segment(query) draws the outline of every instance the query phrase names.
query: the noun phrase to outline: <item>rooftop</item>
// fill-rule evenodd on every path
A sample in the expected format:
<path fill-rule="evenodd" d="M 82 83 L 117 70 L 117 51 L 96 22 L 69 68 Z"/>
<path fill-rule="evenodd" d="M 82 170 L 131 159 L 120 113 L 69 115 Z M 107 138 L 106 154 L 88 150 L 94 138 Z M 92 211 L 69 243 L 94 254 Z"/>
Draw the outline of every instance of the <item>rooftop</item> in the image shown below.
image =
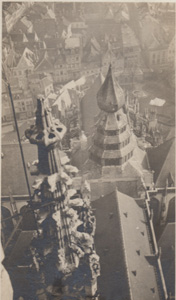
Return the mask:
<path fill-rule="evenodd" d="M 166 183 L 166 181 L 169 175 L 170 172 L 174 178 L 175 176 L 175 137 L 170 138 L 172 139 L 167 140 L 162 144 L 157 147 L 147 149 L 147 151 L 150 167 L 155 173 L 154 174 L 154 181 L 156 185 L 156 187 L 164 187 Z"/>
<path fill-rule="evenodd" d="M 124 94 L 122 89 L 113 75 L 111 65 L 110 66 L 107 75 L 104 82 L 101 87 L 97 94 L 97 97 L 98 105 L 100 109 L 111 113 L 117 111 L 123 106 L 125 105 L 125 101 Z"/>
<path fill-rule="evenodd" d="M 101 296 L 107 299 L 115 300 L 128 299 L 142 300 L 157 299 L 163 299 L 160 296 L 160 287 L 157 278 L 155 274 L 157 266 L 157 259 L 154 255 L 153 250 L 153 242 L 150 234 L 148 222 L 144 208 L 139 207 L 134 199 L 117 191 L 92 202 L 92 205 L 95 210 L 97 225 L 96 229 L 95 242 L 97 253 L 100 257 L 101 271 L 101 275 L 98 282 Z"/>

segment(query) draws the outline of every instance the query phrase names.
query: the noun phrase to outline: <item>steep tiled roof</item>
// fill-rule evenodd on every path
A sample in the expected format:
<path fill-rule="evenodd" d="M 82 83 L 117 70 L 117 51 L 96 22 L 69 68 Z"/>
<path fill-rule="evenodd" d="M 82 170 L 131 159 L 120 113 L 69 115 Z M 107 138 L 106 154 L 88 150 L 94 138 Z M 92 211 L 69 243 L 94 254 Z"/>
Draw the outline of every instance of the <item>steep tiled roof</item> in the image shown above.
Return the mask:
<path fill-rule="evenodd" d="M 117 191 L 92 202 L 93 209 L 95 207 L 96 223 L 96 228 L 95 243 L 97 252 L 100 257 L 101 267 L 101 274 L 99 282 L 100 293 L 103 299 L 120 300 L 124 299 L 129 300 L 133 299 L 138 300 L 161 299 L 159 292 L 160 287 L 157 280 L 155 273 L 157 266 L 157 259 L 153 254 L 153 241 L 148 228 L 149 224 L 143 208 L 139 207 L 134 199 Z"/>
<path fill-rule="evenodd" d="M 125 100 L 123 91 L 121 87 L 119 85 L 112 72 L 112 69 L 110 64 L 109 70 L 106 77 L 104 82 L 99 91 L 97 94 L 97 99 L 99 108 L 107 112 L 113 112 L 117 111 L 125 104 Z"/>
<path fill-rule="evenodd" d="M 139 42 L 136 37 L 135 34 L 131 28 L 126 24 L 125 24 L 121 26 L 122 33 L 123 47 L 135 47 L 139 46 Z"/>
<path fill-rule="evenodd" d="M 48 57 L 47 53 L 45 51 L 35 67 L 35 70 L 42 72 L 46 72 L 47 70 L 51 70 L 53 68 L 53 64 L 52 63 Z"/>
<path fill-rule="evenodd" d="M 43 19 L 45 20 L 39 19 L 38 21 L 38 19 L 34 21 L 33 26 L 35 32 L 37 33 L 38 37 L 42 39 L 47 35 L 52 37 L 55 36 L 57 29 L 55 21 L 52 19 Z"/>
<path fill-rule="evenodd" d="M 23 42 L 24 40 L 25 35 L 22 33 L 11 33 L 10 36 L 12 41 L 15 43 Z"/>
<path fill-rule="evenodd" d="M 42 13 L 43 14 L 47 13 L 47 9 L 45 4 L 43 3 L 41 3 L 37 2 L 39 3 L 34 3 L 34 6 L 33 4 L 32 10 L 40 14 Z"/>
<path fill-rule="evenodd" d="M 63 46 L 63 41 L 62 39 L 54 38 L 45 38 L 44 41 L 46 45 L 46 48 L 62 48 Z"/>
<path fill-rule="evenodd" d="M 175 137 L 173 137 L 157 147 L 147 149 L 147 151 L 150 167 L 155 172 L 154 175 L 154 180 L 157 187 L 164 187 L 166 183 L 166 179 L 168 178 L 169 173 L 171 173 L 174 177 L 175 173 Z"/>
<path fill-rule="evenodd" d="M 99 59 L 100 51 L 100 46 L 95 37 L 94 37 L 90 39 L 86 44 L 84 48 L 83 59 L 86 62 L 97 60 L 98 57 Z"/>
<path fill-rule="evenodd" d="M 26 33 L 26 38 L 27 36 L 28 41 L 33 42 L 37 42 L 38 40 L 37 34 L 35 32 L 33 33 Z"/>

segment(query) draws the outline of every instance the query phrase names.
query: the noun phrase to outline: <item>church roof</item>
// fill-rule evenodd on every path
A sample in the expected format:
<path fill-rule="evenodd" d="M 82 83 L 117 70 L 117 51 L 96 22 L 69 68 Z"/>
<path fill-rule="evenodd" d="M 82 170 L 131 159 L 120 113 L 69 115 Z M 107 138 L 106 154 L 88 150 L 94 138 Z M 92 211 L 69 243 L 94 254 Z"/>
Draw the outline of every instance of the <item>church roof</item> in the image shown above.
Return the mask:
<path fill-rule="evenodd" d="M 111 113 L 118 111 L 120 108 L 124 106 L 125 102 L 124 94 L 122 89 L 115 78 L 112 72 L 112 68 L 110 64 L 110 66 L 107 75 L 103 84 L 98 92 L 97 96 L 97 100 L 99 108 L 104 111 Z"/>
<path fill-rule="evenodd" d="M 157 187 L 164 187 L 166 183 L 166 179 L 168 178 L 170 172 L 174 177 L 175 173 L 175 137 L 173 137 L 157 147 L 153 148 L 148 148 L 147 151 L 149 162 L 151 169 L 155 172 L 154 175 L 154 181 Z"/>
<path fill-rule="evenodd" d="M 152 250 L 153 248 L 153 239 L 151 234 L 148 235 L 150 225 L 144 208 L 139 207 L 134 199 L 117 191 L 116 191 L 92 202 L 92 205 L 95 210 L 96 220 L 96 229 L 95 242 L 97 253 L 100 257 L 101 265 L 101 275 L 99 279 L 99 286 L 102 297 L 106 299 L 117 300 L 125 299 L 128 300 L 134 299 L 136 300 L 141 299 L 145 300 L 152 299 L 165 299 L 159 294 L 163 287 L 159 285 L 155 272 L 159 273 L 157 259 Z"/>

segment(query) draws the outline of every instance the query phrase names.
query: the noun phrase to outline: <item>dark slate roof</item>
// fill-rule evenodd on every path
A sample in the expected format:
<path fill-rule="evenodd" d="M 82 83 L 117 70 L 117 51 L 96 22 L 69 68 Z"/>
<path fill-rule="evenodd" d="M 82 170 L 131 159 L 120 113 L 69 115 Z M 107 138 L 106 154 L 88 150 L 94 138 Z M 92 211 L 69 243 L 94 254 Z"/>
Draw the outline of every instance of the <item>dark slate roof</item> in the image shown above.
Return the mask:
<path fill-rule="evenodd" d="M 97 61 L 97 59 L 100 59 L 100 53 L 101 51 L 100 46 L 95 37 L 92 38 L 88 40 L 84 48 L 83 59 L 83 61 L 87 62 L 94 61 L 94 60 Z"/>
<path fill-rule="evenodd" d="M 171 173 L 174 177 L 175 173 L 175 137 L 173 137 L 157 147 L 153 148 L 148 148 L 147 151 L 150 167 L 155 173 L 154 174 L 154 183 L 155 181 L 157 187 L 164 187 L 166 183 L 166 179 L 168 178 L 169 173 Z"/>
<path fill-rule="evenodd" d="M 47 48 L 62 48 L 64 43 L 65 42 L 61 39 L 55 38 L 45 38 L 44 41 L 46 45 Z"/>
<path fill-rule="evenodd" d="M 95 215 L 96 217 L 96 230 L 95 241 L 96 249 L 97 253 L 100 257 L 101 275 L 98 279 L 98 288 L 100 289 L 100 293 L 103 299 L 114 300 L 120 300 L 122 299 L 131 300 L 129 283 L 128 280 L 128 273 L 126 264 L 125 259 L 125 255 L 123 247 L 123 238 L 121 229 L 119 212 L 117 211 L 116 194 L 115 192 L 105 197 L 99 199 L 93 202 L 92 203 L 92 207 L 96 209 Z M 111 212 L 115 214 L 112 219 L 109 218 Z"/>
<path fill-rule="evenodd" d="M 53 37 L 55 36 L 57 29 L 55 21 L 52 19 L 43 19 L 45 20 L 40 19 L 39 20 L 35 20 L 33 24 L 34 28 L 34 30 L 37 34 L 39 38 L 43 39 L 46 35 Z"/>
<path fill-rule="evenodd" d="M 43 3 L 42 3 L 36 2 L 38 3 L 34 3 L 33 7 L 32 5 L 32 10 L 36 12 L 37 13 L 42 14 L 46 14 L 47 13 L 47 9 L 45 4 Z"/>
<path fill-rule="evenodd" d="M 27 36 L 28 41 L 33 42 L 35 42 L 35 33 L 26 33 L 26 38 Z"/>
<path fill-rule="evenodd" d="M 53 64 L 47 53 L 47 52 L 43 53 L 42 53 L 41 57 L 37 63 L 35 67 L 35 70 L 42 72 L 47 72 L 45 71 L 53 69 Z"/>
<path fill-rule="evenodd" d="M 27 33 L 28 30 L 32 25 L 31 21 L 27 18 L 25 17 L 27 16 L 24 16 L 15 24 L 14 29 L 22 31 L 23 33 Z"/>
<path fill-rule="evenodd" d="M 12 41 L 16 43 L 18 43 L 23 42 L 24 34 L 22 33 L 11 33 L 10 36 Z"/>
<path fill-rule="evenodd" d="M 153 256 L 152 245 L 153 241 L 148 228 L 149 225 L 144 216 L 145 212 L 143 208 L 139 207 L 134 199 L 117 191 L 116 191 L 92 202 L 92 206 L 95 210 L 96 222 L 95 244 L 97 253 L 100 257 L 101 274 L 98 280 L 98 286 L 102 299 L 111 300 L 120 300 L 124 299 L 129 300 L 133 299 L 138 300 L 146 300 L 153 299 L 157 300 L 162 299 L 159 294 L 161 286 L 159 285 L 155 274 L 157 265 L 157 257 Z"/>
<path fill-rule="evenodd" d="M 110 113 L 117 111 L 124 106 L 125 102 L 124 94 L 122 89 L 113 75 L 111 65 L 110 66 L 107 75 L 103 84 L 97 94 L 97 99 L 98 105 L 100 109 Z"/>

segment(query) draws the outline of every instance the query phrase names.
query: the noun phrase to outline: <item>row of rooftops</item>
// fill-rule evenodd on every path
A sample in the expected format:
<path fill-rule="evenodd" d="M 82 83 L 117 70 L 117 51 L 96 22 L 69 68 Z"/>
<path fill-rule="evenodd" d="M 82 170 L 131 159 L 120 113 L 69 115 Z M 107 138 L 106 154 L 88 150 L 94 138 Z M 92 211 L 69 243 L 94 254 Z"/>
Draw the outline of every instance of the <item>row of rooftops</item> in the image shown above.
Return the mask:
<path fill-rule="evenodd" d="M 12 33 L 11 36 L 12 41 L 16 44 L 18 40 L 18 44 L 14 46 L 21 52 L 23 48 L 24 50 L 24 45 L 32 50 L 36 52 L 38 48 L 38 50 L 42 48 L 48 51 L 51 49 L 55 50 L 55 55 L 58 55 L 58 48 L 61 53 L 59 59 L 65 62 L 65 56 L 70 55 L 74 55 L 78 54 L 82 61 L 82 63 L 85 63 L 93 61 L 99 62 L 107 55 L 108 49 L 107 43 L 111 43 L 111 52 L 114 52 L 110 55 L 116 55 L 119 50 L 117 51 L 115 44 L 117 44 L 117 41 L 115 41 L 118 37 L 118 50 L 120 45 L 120 47 L 130 49 L 136 48 L 140 49 L 140 42 L 136 36 L 132 28 L 130 28 L 130 23 L 127 22 L 119 24 L 115 23 L 115 24 L 98 24 L 91 29 L 91 23 L 86 30 L 87 37 L 93 34 L 93 38 L 88 38 L 87 44 L 83 48 L 83 54 L 81 54 L 81 48 L 80 41 L 78 37 L 74 37 L 68 38 L 64 41 L 61 37 L 63 30 L 67 30 L 71 23 L 71 21 L 66 25 L 60 26 L 61 19 L 59 25 L 60 30 L 58 33 L 58 37 L 55 37 L 55 33 L 53 36 L 53 32 L 57 32 L 56 28 L 53 28 L 58 25 L 54 18 L 48 19 L 41 19 L 39 24 L 34 22 L 33 27 L 33 33 L 27 33 L 21 28 L 22 33 Z M 44 27 L 47 30 L 51 30 L 48 33 L 48 38 L 44 38 L 43 34 L 47 34 L 47 31 L 44 31 Z M 54 53 L 49 52 L 49 57 L 53 56 L 50 60 L 55 63 L 53 57 Z M 79 46 L 75 47 L 75 43 L 76 39 Z M 66 50 L 66 48 L 72 48 L 72 50 Z M 102 36 L 104 36 L 103 40 L 103 46 L 102 44 Z M 30 13 L 27 19 L 30 20 Z M 103 52 L 99 50 L 104 48 Z M 50 23 L 43 24 L 48 21 Z M 36 6 L 34 5 L 32 9 Z M 38 29 L 41 28 L 41 31 Z M 113 34 L 114 28 L 115 30 Z"/>

